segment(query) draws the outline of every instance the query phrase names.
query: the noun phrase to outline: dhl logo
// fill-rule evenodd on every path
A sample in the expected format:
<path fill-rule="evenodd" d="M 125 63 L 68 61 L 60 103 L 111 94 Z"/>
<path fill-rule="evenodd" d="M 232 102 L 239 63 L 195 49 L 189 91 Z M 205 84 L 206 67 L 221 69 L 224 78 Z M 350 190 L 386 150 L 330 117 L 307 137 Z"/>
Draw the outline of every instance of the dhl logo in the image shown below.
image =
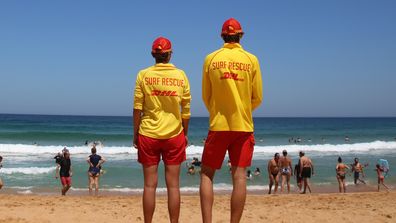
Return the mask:
<path fill-rule="evenodd" d="M 238 74 L 235 73 L 225 72 L 221 78 L 222 79 L 232 79 L 236 81 L 244 81 L 244 79 L 242 78 L 238 78 Z"/>
<path fill-rule="evenodd" d="M 151 92 L 151 96 L 178 96 L 176 91 L 171 91 L 163 90 L 165 91 L 158 90 L 154 90 Z"/>

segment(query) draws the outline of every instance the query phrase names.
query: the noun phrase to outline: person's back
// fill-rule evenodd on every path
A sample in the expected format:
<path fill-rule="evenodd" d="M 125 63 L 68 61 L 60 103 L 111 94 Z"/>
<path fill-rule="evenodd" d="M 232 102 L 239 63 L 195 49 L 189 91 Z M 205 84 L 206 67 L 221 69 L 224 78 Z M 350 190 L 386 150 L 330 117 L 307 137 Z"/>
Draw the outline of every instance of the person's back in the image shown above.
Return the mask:
<path fill-rule="evenodd" d="M 139 134 L 158 139 L 165 139 L 177 136 L 183 129 L 180 119 L 189 117 L 189 110 L 180 112 L 180 103 L 184 109 L 190 100 L 189 87 L 188 80 L 184 72 L 170 63 L 158 63 L 141 71 L 140 71 L 136 80 L 135 99 L 135 106 L 141 108 L 143 115 L 141 119 Z M 181 116 L 186 113 L 185 117 Z"/>
<path fill-rule="evenodd" d="M 257 58 L 252 54 L 244 50 L 239 43 L 225 43 L 222 48 L 208 55 L 205 60 L 203 75 L 203 84 L 202 88 L 203 100 L 210 114 L 210 131 L 232 131 L 253 132 L 253 128 L 252 111 L 259 106 L 262 100 L 262 84 L 260 67 Z"/>
<path fill-rule="evenodd" d="M 60 172 L 59 170 L 60 176 L 61 177 L 70 177 L 70 173 L 71 161 L 69 157 L 62 157 L 59 162 L 60 168 Z"/>
<path fill-rule="evenodd" d="M 168 207 L 170 222 L 178 222 L 180 210 L 180 173 L 180 165 L 186 158 L 185 148 L 188 142 L 187 137 L 190 114 L 190 103 L 191 97 L 188 79 L 183 71 L 176 68 L 173 64 L 169 63 L 172 55 L 172 44 L 167 38 L 159 37 L 153 42 L 151 54 L 155 60 L 155 65 L 140 71 L 137 76 L 134 94 L 133 118 L 134 122 L 134 145 L 138 150 L 138 162 L 141 163 L 144 177 L 143 202 L 144 222 L 152 222 L 153 215 L 155 208 L 156 191 L 158 179 L 158 167 L 161 157 L 165 166 L 165 178 L 168 195 Z"/>
<path fill-rule="evenodd" d="M 202 218 L 203 222 L 212 222 L 213 194 L 213 179 L 215 171 L 221 168 L 225 155 L 227 152 L 231 163 L 231 172 L 233 183 L 233 190 L 231 198 L 231 222 L 235 222 L 239 221 L 242 215 L 246 196 L 246 167 L 250 166 L 253 154 L 253 148 L 255 143 L 253 134 L 254 128 L 252 114 L 253 110 L 259 106 L 262 100 L 262 83 L 260 67 L 257 58 L 252 54 L 245 51 L 239 43 L 244 33 L 240 24 L 237 20 L 231 18 L 224 22 L 221 32 L 221 36 L 224 41 L 223 47 L 208 55 L 205 59 L 202 75 L 202 99 L 209 113 L 209 130 L 202 157 L 201 181 L 200 188 Z"/>

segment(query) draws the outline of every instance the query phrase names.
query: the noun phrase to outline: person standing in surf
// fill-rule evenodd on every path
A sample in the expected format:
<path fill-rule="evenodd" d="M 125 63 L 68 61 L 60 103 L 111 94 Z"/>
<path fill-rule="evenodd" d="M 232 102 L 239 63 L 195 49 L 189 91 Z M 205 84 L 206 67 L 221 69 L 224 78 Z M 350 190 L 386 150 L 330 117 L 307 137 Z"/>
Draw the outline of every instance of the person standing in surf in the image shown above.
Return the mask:
<path fill-rule="evenodd" d="M 290 193 L 290 179 L 292 175 L 293 177 L 293 172 L 292 161 L 288 155 L 287 151 L 283 149 L 282 154 L 283 156 L 279 158 L 280 168 L 281 168 L 280 171 L 282 179 L 281 188 L 281 192 L 283 192 L 285 184 L 286 182 L 287 188 L 287 192 Z"/>
<path fill-rule="evenodd" d="M 95 144 L 91 149 L 91 155 L 88 157 L 87 162 L 89 165 L 88 173 L 89 181 L 89 194 L 92 195 L 92 191 L 95 184 L 95 196 L 99 195 L 98 194 L 99 188 L 99 181 L 101 173 L 101 167 L 105 160 L 102 156 L 96 154 L 97 150 Z"/>
<path fill-rule="evenodd" d="M 383 167 L 382 167 L 378 164 L 376 164 L 376 170 L 378 182 L 378 187 L 377 189 L 379 193 L 380 189 L 380 185 L 382 185 L 387 189 L 385 190 L 389 191 L 389 187 L 385 185 L 384 180 L 385 179 L 384 172 L 385 172 Z"/>
<path fill-rule="evenodd" d="M 339 186 L 339 192 L 342 193 L 346 193 L 346 186 L 345 182 L 347 171 L 349 168 L 347 165 L 342 162 L 342 158 L 340 156 L 338 159 L 338 163 L 336 166 L 336 176 Z"/>
<path fill-rule="evenodd" d="M 212 210 L 214 198 L 213 185 L 213 180 L 216 170 L 221 168 L 227 150 L 231 161 L 231 172 L 233 184 L 233 188 L 231 198 L 231 222 L 239 222 L 242 216 L 246 198 L 246 168 L 250 166 L 253 154 L 253 148 L 255 143 L 253 134 L 254 130 L 252 111 L 258 107 L 262 101 L 262 83 L 260 67 L 257 57 L 243 49 L 240 43 L 243 33 L 240 23 L 235 18 L 229 18 L 222 26 L 221 36 L 224 41 L 223 47 L 207 56 L 204 63 L 202 82 L 202 99 L 209 113 L 209 130 L 207 138 L 205 142 L 202 160 L 200 191 L 200 196 L 202 217 L 203 223 L 212 222 Z"/>
<path fill-rule="evenodd" d="M 59 157 L 59 158 L 56 163 L 57 163 L 56 173 L 55 177 L 56 179 L 60 177 L 60 179 L 62 186 L 61 195 L 65 196 L 67 192 L 71 187 L 72 183 L 72 169 L 70 155 L 69 150 L 65 147 L 62 151 L 63 156 Z"/>
<path fill-rule="evenodd" d="M 300 177 L 302 178 L 304 187 L 302 192 L 300 193 L 305 194 L 306 192 L 307 187 L 308 189 L 311 194 L 311 189 L 309 180 L 314 173 L 314 167 L 312 162 L 310 158 L 307 157 L 303 151 L 300 151 L 299 154 L 300 158 L 299 163 L 300 161 Z"/>
<path fill-rule="evenodd" d="M 358 158 L 355 158 L 353 164 L 351 164 L 352 168 L 352 172 L 354 172 L 354 184 L 357 185 L 359 181 L 360 182 L 364 184 L 366 184 L 366 183 L 363 179 L 361 179 L 365 177 L 364 171 L 364 167 L 368 166 L 367 165 L 363 165 L 360 163 Z M 362 178 L 361 177 L 362 175 Z"/>
<path fill-rule="evenodd" d="M 144 219 L 145 222 L 152 222 L 155 206 L 155 199 L 158 180 L 158 166 L 161 156 L 165 166 L 165 178 L 167 187 L 168 203 L 168 207 L 170 222 L 178 222 L 180 213 L 180 188 L 179 184 L 180 170 L 180 165 L 186 158 L 185 148 L 188 143 L 187 135 L 190 116 L 190 102 L 191 98 L 189 81 L 183 70 L 176 68 L 173 64 L 169 63 L 172 53 L 172 48 L 171 43 L 167 38 L 159 37 L 152 43 L 152 55 L 155 60 L 155 65 L 140 71 L 137 76 L 134 94 L 134 108 L 133 112 L 134 128 L 134 146 L 138 151 L 138 161 L 142 164 L 144 177 L 143 205 Z"/>

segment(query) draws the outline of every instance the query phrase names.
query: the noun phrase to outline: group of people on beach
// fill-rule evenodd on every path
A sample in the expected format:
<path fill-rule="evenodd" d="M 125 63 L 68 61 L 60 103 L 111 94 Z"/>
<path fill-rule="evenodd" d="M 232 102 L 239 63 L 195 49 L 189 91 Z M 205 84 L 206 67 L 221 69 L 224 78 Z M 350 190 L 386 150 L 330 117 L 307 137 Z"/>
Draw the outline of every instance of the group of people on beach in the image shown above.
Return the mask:
<path fill-rule="evenodd" d="M 221 36 L 224 41 L 223 47 L 207 56 L 204 63 L 202 75 L 202 99 L 209 113 L 209 130 L 206 139 L 200 165 L 200 194 L 202 222 L 212 222 L 212 211 L 214 198 L 213 183 L 216 170 L 221 168 L 226 153 L 228 152 L 231 164 L 231 173 L 233 184 L 233 189 L 231 197 L 231 222 L 239 222 L 243 212 L 246 196 L 246 167 L 250 166 L 252 158 L 254 144 L 252 111 L 260 105 L 262 100 L 262 83 L 260 67 L 258 60 L 255 56 L 242 48 L 240 41 L 244 33 L 240 24 L 236 19 L 231 18 L 224 22 L 221 31 Z M 170 40 L 160 36 L 152 43 L 151 54 L 155 61 L 155 65 L 142 70 L 138 73 L 135 86 L 133 111 L 134 133 L 133 143 L 138 153 L 138 161 L 142 164 L 144 179 L 143 204 L 144 222 L 152 222 L 155 206 L 155 197 L 158 180 L 158 165 L 162 157 L 165 167 L 165 178 L 167 189 L 170 222 L 178 222 L 180 211 L 180 190 L 179 179 L 181 163 L 186 160 L 186 145 L 188 145 L 188 130 L 190 115 L 190 102 L 191 98 L 189 81 L 183 70 L 179 69 L 170 62 L 172 54 L 172 45 Z M 197 166 L 191 165 L 189 171 L 190 175 L 194 173 Z"/>
<path fill-rule="evenodd" d="M 314 168 L 313 163 L 309 157 L 305 156 L 305 153 L 302 151 L 299 152 L 299 161 L 295 166 L 293 172 L 292 161 L 288 155 L 287 151 L 283 149 L 281 157 L 279 153 L 275 153 L 273 158 L 268 162 L 267 168 L 269 180 L 269 189 L 268 194 L 272 194 L 272 186 L 274 186 L 274 193 L 277 193 L 278 188 L 280 179 L 281 177 L 281 192 L 283 192 L 286 183 L 287 189 L 287 193 L 290 193 L 290 180 L 293 175 L 296 177 L 297 183 L 298 188 L 301 193 L 305 194 L 307 189 L 311 194 L 311 189 L 309 181 L 311 175 L 314 175 Z"/>
<path fill-rule="evenodd" d="M 338 162 L 335 169 L 336 171 L 336 176 L 339 186 L 339 192 L 342 193 L 346 193 L 346 185 L 345 180 L 349 170 L 353 173 L 353 177 L 355 185 L 359 183 L 366 184 L 366 183 L 363 178 L 365 177 L 364 168 L 370 165 L 368 163 L 364 164 L 360 163 L 358 158 L 354 158 L 354 162 L 349 166 L 343 162 L 342 158 L 338 156 Z M 384 182 L 385 178 L 385 177 L 389 171 L 386 166 L 385 166 L 378 163 L 376 165 L 375 172 L 376 170 L 378 184 L 377 185 L 377 190 L 380 191 L 380 186 L 382 185 L 388 192 L 389 188 Z"/>
<path fill-rule="evenodd" d="M 72 177 L 73 173 L 72 168 L 70 154 L 69 150 L 65 147 L 61 152 L 57 154 L 54 158 L 57 165 L 56 170 L 55 178 L 57 179 L 59 178 L 62 186 L 61 193 L 62 195 L 66 195 L 67 191 L 71 188 L 72 184 Z M 103 157 L 97 154 L 97 150 L 95 144 L 91 149 L 91 154 L 86 160 L 89 166 L 87 173 L 88 175 L 88 182 L 89 194 L 92 195 L 93 193 L 93 189 L 95 189 L 94 195 L 98 195 L 99 187 L 99 179 L 102 173 L 101 170 L 102 164 L 106 161 Z"/>

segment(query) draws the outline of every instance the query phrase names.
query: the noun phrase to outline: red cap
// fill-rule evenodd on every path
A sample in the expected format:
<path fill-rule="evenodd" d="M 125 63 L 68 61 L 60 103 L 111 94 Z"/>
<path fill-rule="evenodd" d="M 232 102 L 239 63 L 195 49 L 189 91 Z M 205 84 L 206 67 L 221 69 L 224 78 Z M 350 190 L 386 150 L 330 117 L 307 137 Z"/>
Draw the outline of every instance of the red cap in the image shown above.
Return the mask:
<path fill-rule="evenodd" d="M 152 48 L 152 52 L 155 53 L 164 53 L 172 51 L 171 41 L 166 38 L 162 37 L 158 37 L 153 43 Z"/>
<path fill-rule="evenodd" d="M 232 18 L 231 18 L 227 20 L 223 23 L 221 35 L 233 35 L 241 33 L 243 33 L 242 28 L 240 24 L 236 19 Z"/>

